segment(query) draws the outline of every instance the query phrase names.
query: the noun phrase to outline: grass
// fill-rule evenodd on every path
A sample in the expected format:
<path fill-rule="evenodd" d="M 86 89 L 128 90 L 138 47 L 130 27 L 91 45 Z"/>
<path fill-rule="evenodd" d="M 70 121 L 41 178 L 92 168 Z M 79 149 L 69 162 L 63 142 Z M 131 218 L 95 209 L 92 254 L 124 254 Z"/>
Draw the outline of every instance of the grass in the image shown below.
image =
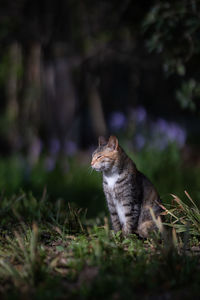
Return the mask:
<path fill-rule="evenodd" d="M 68 205 L 60 200 L 53 205 L 44 192 L 39 200 L 32 195 L 23 193 L 17 197 L 6 199 L 2 198 L 0 203 L 2 215 L 0 220 L 1 224 L 0 247 L 0 297 L 4 299 L 104 299 L 127 299 L 127 297 L 136 298 L 152 299 L 166 296 L 184 299 L 189 299 L 198 295 L 200 280 L 199 269 L 200 263 L 198 235 L 194 235 L 200 228 L 200 222 L 193 223 L 194 214 L 190 214 L 187 210 L 189 205 L 179 199 L 174 202 L 174 207 L 168 208 L 168 215 L 172 228 L 164 239 L 157 235 L 145 240 L 138 239 L 134 234 L 123 240 L 120 233 L 115 234 L 110 230 L 107 218 L 88 220 L 84 211 L 72 205 Z M 186 245 L 185 241 L 185 234 L 180 231 L 178 226 L 183 224 L 183 219 L 188 221 L 185 231 L 189 237 Z M 193 203 L 192 210 L 199 216 L 198 207 Z"/>
<path fill-rule="evenodd" d="M 80 164 L 79 158 L 73 158 L 64 160 L 58 159 L 54 169 L 48 172 L 45 167 L 45 157 L 41 158 L 36 165 L 32 166 L 23 158 L 19 156 L 14 156 L 8 158 L 0 159 L 0 191 L 2 191 L 4 196 L 12 196 L 19 193 L 22 188 L 25 191 L 32 191 L 38 198 L 42 193 L 45 186 L 50 196 L 50 201 L 54 202 L 59 198 L 63 199 L 67 202 L 75 202 L 79 207 L 88 208 L 87 217 L 95 217 L 100 213 L 105 213 L 106 207 L 102 187 L 101 173 L 91 172 L 88 165 L 84 166 Z M 135 161 L 139 170 L 149 177 L 156 187 L 161 197 L 165 203 L 171 199 L 170 193 L 176 195 L 182 199 L 184 195 L 184 190 L 187 190 L 194 199 L 200 199 L 200 166 L 191 166 L 187 164 L 182 160 L 180 151 L 173 144 L 168 148 L 162 151 L 150 150 L 144 150 L 139 153 L 129 153 L 130 157 Z M 126 152 L 128 151 L 124 143 Z"/>
<path fill-rule="evenodd" d="M 173 198 L 172 204 L 169 209 L 168 209 L 163 206 L 162 206 L 166 212 L 170 217 L 170 221 L 171 222 L 166 225 L 170 226 L 175 229 L 177 233 L 188 233 L 189 235 L 196 236 L 200 236 L 200 209 L 190 196 L 186 190 L 185 194 L 187 198 L 187 202 L 182 200 L 178 197 L 177 196 L 172 194 L 172 198 Z"/>
<path fill-rule="evenodd" d="M 73 160 L 67 162 L 68 170 L 64 170 L 59 162 L 51 173 L 46 171 L 42 160 L 31 169 L 25 160 L 21 160 L 17 157 L 0 160 L 0 188 L 2 192 L 0 198 L 0 299 L 7 299 L 134 299 L 184 299 L 199 298 L 200 270 L 200 226 L 199 189 L 200 185 L 199 166 L 189 167 L 182 162 L 180 154 L 176 148 L 172 147 L 162 152 L 142 152 L 138 154 L 130 154 L 140 170 L 144 172 L 156 186 L 163 200 L 166 213 L 165 230 L 160 234 L 155 234 L 145 241 L 132 234 L 123 240 L 121 233 L 114 234 L 110 229 L 106 206 L 101 184 L 101 176 L 94 171 L 91 175 L 87 167 L 82 166 Z M 162 225 L 158 222 L 158 227 L 162 229 Z"/>

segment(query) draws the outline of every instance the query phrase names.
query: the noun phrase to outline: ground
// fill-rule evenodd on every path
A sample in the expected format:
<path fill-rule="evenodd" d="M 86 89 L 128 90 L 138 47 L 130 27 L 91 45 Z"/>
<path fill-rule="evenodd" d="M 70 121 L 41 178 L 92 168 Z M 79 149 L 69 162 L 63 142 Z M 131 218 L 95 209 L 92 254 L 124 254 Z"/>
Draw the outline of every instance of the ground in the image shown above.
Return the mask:
<path fill-rule="evenodd" d="M 57 203 L 52 204 L 45 195 L 39 200 L 30 195 L 22 194 L 21 196 L 1 202 L 2 221 L 0 240 L 0 279 L 1 283 L 0 290 L 1 299 L 126 299 L 130 298 L 139 299 L 185 299 L 198 298 L 200 279 L 199 266 L 200 268 L 199 243 L 198 238 L 193 236 L 187 237 L 188 233 L 178 234 L 173 229 L 162 235 L 156 234 L 148 239 L 144 240 L 132 235 L 126 238 L 122 238 L 121 233 L 114 234 L 110 228 L 108 218 L 88 219 L 85 211 L 70 205 L 65 207 L 59 199 Z"/>

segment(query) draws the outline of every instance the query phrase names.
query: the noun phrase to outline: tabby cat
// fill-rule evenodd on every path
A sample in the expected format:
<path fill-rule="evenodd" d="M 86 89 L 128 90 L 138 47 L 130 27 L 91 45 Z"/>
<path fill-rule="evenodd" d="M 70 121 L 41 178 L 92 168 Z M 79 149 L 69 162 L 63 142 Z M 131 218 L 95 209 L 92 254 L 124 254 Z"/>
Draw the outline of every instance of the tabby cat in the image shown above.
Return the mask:
<path fill-rule="evenodd" d="M 122 230 L 123 236 L 132 233 L 136 233 L 141 237 L 146 238 L 150 232 L 157 228 L 150 212 L 151 207 L 156 217 L 157 217 L 161 214 L 162 210 L 159 205 L 161 201 L 157 192 L 153 185 L 144 174 L 137 170 L 135 163 L 130 159 L 118 143 L 118 139 L 114 136 L 111 136 L 107 142 L 104 137 L 99 137 L 99 147 L 93 152 L 91 165 L 94 170 L 99 171 L 103 173 L 103 187 L 106 198 L 109 211 L 110 212 L 112 225 L 115 232 Z"/>

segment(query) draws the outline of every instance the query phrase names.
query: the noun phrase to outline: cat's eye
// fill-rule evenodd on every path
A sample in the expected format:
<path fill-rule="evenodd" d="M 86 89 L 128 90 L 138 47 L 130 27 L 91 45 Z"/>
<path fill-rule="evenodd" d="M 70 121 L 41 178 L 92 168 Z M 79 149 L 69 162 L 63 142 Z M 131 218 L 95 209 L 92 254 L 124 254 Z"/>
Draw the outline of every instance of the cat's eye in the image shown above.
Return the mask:
<path fill-rule="evenodd" d="M 100 155 L 95 159 L 98 159 L 102 157 L 102 155 Z"/>

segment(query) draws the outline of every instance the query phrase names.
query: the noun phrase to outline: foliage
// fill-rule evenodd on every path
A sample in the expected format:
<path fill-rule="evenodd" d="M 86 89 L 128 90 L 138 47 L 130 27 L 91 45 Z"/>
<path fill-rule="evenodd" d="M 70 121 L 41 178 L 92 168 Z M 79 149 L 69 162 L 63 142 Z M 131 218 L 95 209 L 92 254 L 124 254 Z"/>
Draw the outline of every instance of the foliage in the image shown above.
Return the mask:
<path fill-rule="evenodd" d="M 165 209 L 167 213 L 171 216 L 171 222 L 167 225 L 171 226 L 176 229 L 176 232 L 181 233 L 183 232 L 194 236 L 200 236 L 200 211 L 199 207 L 192 199 L 189 194 L 185 191 L 186 196 L 189 201 L 189 203 L 183 201 L 178 197 L 176 195 L 172 195 L 174 201 L 173 202 L 173 206 L 171 205 L 169 210 Z"/>
<path fill-rule="evenodd" d="M 183 108 L 195 109 L 198 104 L 197 100 L 200 94 L 200 85 L 198 73 L 195 66 L 199 59 L 199 51 L 200 47 L 199 36 L 200 21 L 199 16 L 199 0 L 191 1 L 174 1 L 172 2 L 164 0 L 166 1 L 159 1 L 151 7 L 143 23 L 143 28 L 146 33 L 147 39 L 147 46 L 150 51 L 155 51 L 162 55 L 164 70 L 168 75 L 176 74 L 175 75 L 179 76 L 179 89 L 177 92 L 177 98 Z"/>
<path fill-rule="evenodd" d="M 199 167 L 191 166 L 185 164 L 181 157 L 181 152 L 177 148 L 175 144 L 171 144 L 171 145 L 162 151 L 154 149 L 155 150 L 143 149 L 139 154 L 130 153 L 131 158 L 134 160 L 139 170 L 140 170 L 154 183 L 157 188 L 162 200 L 166 203 L 170 198 L 169 192 L 180 196 L 184 194 L 183 193 L 184 188 L 188 190 L 189 193 L 198 200 L 200 195 L 199 192 L 199 188 L 200 184 L 199 179 Z"/>
<path fill-rule="evenodd" d="M 163 297 L 166 293 L 173 297 L 198 297 L 200 280 L 199 273 L 199 250 L 200 214 L 198 206 L 199 194 L 199 168 L 186 166 L 182 161 L 180 151 L 174 143 L 162 151 L 142 149 L 140 153 L 134 152 L 129 153 L 138 166 L 156 185 L 161 195 L 168 213 L 166 221 L 169 229 L 146 240 L 139 239 L 135 234 L 123 239 L 120 232 L 115 235 L 109 228 L 109 223 L 106 214 L 104 197 L 102 193 L 101 180 L 99 174 L 90 172 L 88 167 L 80 166 L 74 157 L 69 160 L 66 168 L 57 161 L 53 170 L 46 170 L 45 158 L 41 159 L 37 165 L 31 167 L 26 160 L 18 157 L 0 160 L 0 183 L 3 191 L 0 200 L 0 296 L 15 299 L 21 298 L 36 299 L 75 299 L 79 298 L 84 299 L 120 299 L 148 297 Z M 188 202 L 181 200 L 180 196 L 173 196 L 175 202 L 170 203 L 171 197 L 168 193 L 181 195 L 184 186 L 195 195 L 197 205 L 189 197 Z M 26 192 L 17 192 L 22 185 Z M 78 206 L 88 208 L 89 214 L 83 209 Z M 34 192 L 27 192 L 30 188 Z M 89 210 L 93 206 L 93 213 Z M 123 145 L 126 149 L 126 140 Z M 91 219 L 92 214 L 95 218 Z"/>
<path fill-rule="evenodd" d="M 46 166 L 45 158 L 40 160 L 35 166 L 31 166 L 27 160 L 19 156 L 16 156 L 0 160 L 0 188 L 4 196 L 10 196 L 14 193 L 18 193 L 21 189 L 28 191 L 32 190 L 39 198 L 43 191 L 45 186 L 47 191 L 51 196 L 52 204 L 58 198 L 64 199 L 68 202 L 74 202 L 86 208 L 90 207 L 89 214 L 94 214 L 97 209 L 96 203 L 98 202 L 99 211 L 104 209 L 103 192 L 102 192 L 100 176 L 96 172 L 92 174 L 88 167 L 84 166 L 79 166 L 75 160 L 69 161 L 67 163 L 67 171 L 64 167 L 63 160 L 60 164 L 57 160 L 54 170 L 49 171 Z M 23 204 L 23 197 L 19 199 Z M 36 200 L 30 200 L 36 202 Z"/>
<path fill-rule="evenodd" d="M 183 186 L 189 187 L 194 192 L 199 187 L 199 168 L 189 168 L 182 163 L 180 152 L 173 143 L 171 146 L 162 151 L 144 149 L 139 153 L 130 153 L 140 170 L 144 172 L 158 187 L 168 213 L 166 224 L 174 230 L 167 232 L 163 231 L 163 241 L 158 234 L 153 236 L 146 240 L 142 240 L 133 235 L 123 239 L 120 232 L 115 235 L 109 228 L 109 222 L 105 216 L 105 201 L 102 193 L 101 180 L 99 174 L 91 173 L 87 167 L 81 167 L 74 158 L 69 161 L 67 170 L 57 161 L 55 168 L 50 171 L 45 170 L 45 159 L 41 159 L 39 163 L 32 167 L 23 160 L 16 157 L 1 161 L 0 181 L 4 190 L 0 203 L 0 281 L 2 288 L 0 292 L 2 296 L 7 295 L 13 299 L 17 299 L 19 295 L 26 298 L 61 299 L 66 296 L 70 299 L 81 299 L 115 298 L 124 299 L 128 297 L 143 297 L 148 294 L 163 296 L 166 292 L 175 297 L 181 297 L 183 292 L 190 295 L 197 296 L 200 280 L 198 271 L 199 265 L 199 258 L 197 254 L 199 250 L 199 210 L 196 204 L 183 201 L 177 196 L 173 196 L 177 204 L 169 202 L 171 196 L 165 194 L 171 191 L 175 194 L 182 194 Z M 86 208 L 93 204 L 96 218 L 91 219 L 84 209 L 80 209 L 78 204 Z M 15 193 L 21 185 L 27 190 L 31 188 L 35 191 L 36 197 L 30 192 Z M 198 202 L 199 196 L 198 191 L 195 196 Z M 103 210 L 104 214 L 97 214 Z"/>
<path fill-rule="evenodd" d="M 199 241 L 191 239 L 189 248 L 190 256 L 183 250 L 183 241 L 180 235 L 177 241 L 169 234 L 167 242 L 161 242 L 160 237 L 153 236 L 147 240 L 142 240 L 133 234 L 122 240 L 120 232 L 116 234 L 109 230 L 107 217 L 101 226 L 97 226 L 96 220 L 91 221 L 87 226 L 87 220 L 81 216 L 80 210 L 75 210 L 71 207 L 67 210 L 65 206 L 58 206 L 53 213 L 51 204 L 45 196 L 40 200 L 34 200 L 38 203 L 38 207 L 30 201 L 30 196 L 22 194 L 24 203 L 19 201 L 20 195 L 12 203 L 18 206 L 18 212 L 21 211 L 21 215 L 17 215 L 15 222 L 1 229 L 0 262 L 0 280 L 2 288 L 0 292 L 2 297 L 6 296 L 15 299 L 22 297 L 33 299 L 62 299 L 66 297 L 70 299 L 103 299 L 110 299 L 114 298 L 123 299 L 130 297 L 143 297 L 149 294 L 163 296 L 166 292 L 171 296 L 191 295 L 195 297 L 198 293 L 198 288 L 200 281 L 198 269 L 199 265 L 199 256 L 195 255 L 193 247 L 199 248 Z M 25 203 L 30 204 L 31 209 L 24 211 Z M 69 221 L 63 223 L 63 214 Z M 47 211 L 51 219 L 50 223 L 45 211 Z M 2 224 L 6 223 L 2 220 L 7 216 L 3 215 L 1 219 Z M 40 210 L 41 219 L 37 217 Z M 1 210 L 5 204 L 1 202 Z M 71 217 L 67 214 L 70 210 Z M 29 224 L 31 219 L 33 225 Z M 71 221 L 71 228 L 68 227 Z"/>
<path fill-rule="evenodd" d="M 61 203 L 73 203 L 88 210 L 88 216 L 91 217 L 97 216 L 98 213 L 106 211 L 106 205 L 102 189 L 101 174 L 94 172 L 91 173 L 91 169 L 88 166 L 80 165 L 77 157 L 64 161 L 57 160 L 53 169 L 47 169 L 45 157 L 40 159 L 36 165 L 31 166 L 27 160 L 19 156 L 9 158 L 0 159 L 0 188 L 3 200 L 1 201 L 6 202 L 5 198 L 17 193 L 22 189 L 26 192 L 32 191 L 33 194 L 40 198 L 45 188 L 50 196 L 50 203 L 55 203 L 56 199 L 60 198 Z M 139 170 L 143 172 L 155 185 L 164 202 L 167 202 L 170 198 L 170 192 L 182 197 L 184 188 L 188 191 L 194 199 L 199 199 L 199 193 L 200 179 L 199 175 L 200 167 L 187 164 L 182 160 L 181 152 L 175 144 L 171 144 L 161 151 L 153 148 L 143 148 L 140 152 L 130 151 L 130 147 L 126 140 L 122 137 L 121 142 L 124 148 L 136 164 Z M 23 197 L 15 203 L 23 203 Z M 30 194 L 30 202 L 38 202 L 32 199 Z M 29 210 L 29 206 L 27 206 L 26 210 Z M 44 212 L 46 203 L 44 203 Z"/>

